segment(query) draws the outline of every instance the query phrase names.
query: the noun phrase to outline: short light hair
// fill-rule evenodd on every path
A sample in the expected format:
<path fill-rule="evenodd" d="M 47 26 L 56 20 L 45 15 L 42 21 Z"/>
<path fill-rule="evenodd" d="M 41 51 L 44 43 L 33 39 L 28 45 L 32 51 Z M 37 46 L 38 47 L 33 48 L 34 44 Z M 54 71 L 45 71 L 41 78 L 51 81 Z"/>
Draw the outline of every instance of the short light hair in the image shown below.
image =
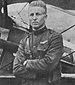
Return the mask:
<path fill-rule="evenodd" d="M 47 12 L 47 8 L 45 2 L 41 0 L 35 0 L 31 2 L 30 1 L 29 7 L 36 7 L 34 6 L 43 7 L 45 10 L 45 15 Z"/>

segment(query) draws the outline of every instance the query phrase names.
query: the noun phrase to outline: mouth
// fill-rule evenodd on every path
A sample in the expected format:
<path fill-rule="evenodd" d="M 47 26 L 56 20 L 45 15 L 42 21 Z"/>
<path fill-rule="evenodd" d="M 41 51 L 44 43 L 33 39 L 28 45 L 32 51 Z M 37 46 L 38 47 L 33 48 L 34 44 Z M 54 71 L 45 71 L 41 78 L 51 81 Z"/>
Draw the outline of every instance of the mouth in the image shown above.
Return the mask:
<path fill-rule="evenodd" d="M 31 24 L 35 25 L 38 25 L 38 22 L 34 22 Z"/>

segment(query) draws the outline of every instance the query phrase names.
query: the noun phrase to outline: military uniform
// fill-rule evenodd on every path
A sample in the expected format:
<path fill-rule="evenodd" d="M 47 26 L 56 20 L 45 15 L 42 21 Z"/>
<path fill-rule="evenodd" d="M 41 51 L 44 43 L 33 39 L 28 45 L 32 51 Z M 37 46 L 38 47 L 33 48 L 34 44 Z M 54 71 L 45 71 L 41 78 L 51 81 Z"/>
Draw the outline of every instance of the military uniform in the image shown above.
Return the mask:
<path fill-rule="evenodd" d="M 61 77 L 61 73 L 60 58 L 62 57 L 63 51 L 63 45 L 62 36 L 58 33 L 50 29 L 47 29 L 46 26 L 45 27 L 37 31 L 33 31 L 31 32 L 33 33 L 29 34 L 21 40 L 18 50 L 16 54 L 16 56 L 14 60 L 13 67 L 13 72 L 16 76 L 17 77 L 21 78 L 22 80 L 22 84 L 25 85 L 50 85 L 48 84 L 56 85 L 54 84 L 58 85 L 59 83 L 59 81 Z M 25 60 L 28 60 L 26 64 L 24 66 L 23 64 Z M 55 82 L 57 83 L 54 83 Z"/>

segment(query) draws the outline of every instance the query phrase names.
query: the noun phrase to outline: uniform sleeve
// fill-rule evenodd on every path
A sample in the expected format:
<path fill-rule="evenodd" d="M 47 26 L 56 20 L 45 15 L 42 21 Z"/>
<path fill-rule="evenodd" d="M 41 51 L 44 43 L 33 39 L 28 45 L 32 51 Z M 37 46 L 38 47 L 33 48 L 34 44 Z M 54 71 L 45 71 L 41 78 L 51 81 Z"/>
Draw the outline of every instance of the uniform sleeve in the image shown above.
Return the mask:
<path fill-rule="evenodd" d="M 25 66 L 24 68 L 22 63 L 25 61 L 26 57 L 24 54 L 24 40 L 23 38 L 20 42 L 20 44 L 17 52 L 13 63 L 13 72 L 16 76 L 17 75 L 24 73 L 26 71 Z"/>
<path fill-rule="evenodd" d="M 25 79 L 29 78 L 27 79 L 31 78 L 29 79 L 34 78 L 35 78 L 35 73 L 31 72 L 33 71 L 29 71 L 25 68 L 27 67 L 23 65 L 24 61 L 26 61 L 28 57 L 27 56 L 25 53 L 25 50 L 24 52 L 26 37 L 24 40 L 23 38 L 20 42 L 20 44 L 18 50 L 16 54 L 16 56 L 13 63 L 13 72 L 16 77 L 23 78 L 27 78 Z"/>
<path fill-rule="evenodd" d="M 63 45 L 62 36 L 60 35 L 53 35 L 51 39 L 50 37 L 49 43 L 50 43 L 47 51 L 45 55 L 42 59 L 28 60 L 28 64 L 27 62 L 26 68 L 29 70 L 32 70 L 36 72 L 41 72 L 49 70 L 52 71 L 54 68 L 55 70 L 55 68 L 58 64 L 60 60 L 61 56 L 62 58 L 63 50 Z"/>

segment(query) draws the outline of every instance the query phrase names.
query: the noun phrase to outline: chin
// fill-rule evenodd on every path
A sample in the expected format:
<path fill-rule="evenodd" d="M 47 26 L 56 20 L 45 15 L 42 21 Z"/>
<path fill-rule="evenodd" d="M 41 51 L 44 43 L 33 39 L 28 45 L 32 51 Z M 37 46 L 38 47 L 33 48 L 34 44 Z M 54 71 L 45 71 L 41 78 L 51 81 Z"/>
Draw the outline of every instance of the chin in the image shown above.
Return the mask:
<path fill-rule="evenodd" d="M 35 30 L 39 30 L 39 28 L 35 27 L 34 28 Z"/>
<path fill-rule="evenodd" d="M 32 26 L 33 28 L 38 29 L 39 29 L 39 26 Z"/>

